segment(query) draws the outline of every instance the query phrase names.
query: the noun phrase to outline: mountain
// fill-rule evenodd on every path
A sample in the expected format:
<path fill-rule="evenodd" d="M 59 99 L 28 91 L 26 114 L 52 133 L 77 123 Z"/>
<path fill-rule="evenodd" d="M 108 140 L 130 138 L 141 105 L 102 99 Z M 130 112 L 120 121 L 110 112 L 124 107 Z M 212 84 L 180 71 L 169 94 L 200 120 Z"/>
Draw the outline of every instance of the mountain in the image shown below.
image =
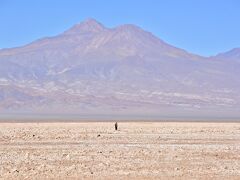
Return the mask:
<path fill-rule="evenodd" d="M 227 52 L 218 54 L 215 58 L 221 59 L 225 59 L 229 60 L 230 59 L 232 61 L 236 61 L 240 63 L 240 48 L 235 48 Z"/>
<path fill-rule="evenodd" d="M 170 45 L 152 34 L 134 25 L 123 25 L 113 28 L 107 28 L 92 18 L 76 25 L 57 36 L 44 38 L 21 47 L 0 50 L 0 112 L 69 113 L 102 113 L 143 114 L 148 112 L 159 115 L 170 113 L 183 112 L 189 113 L 197 111 L 201 113 L 211 111 L 223 113 L 228 113 L 235 108 L 237 113 L 240 103 L 240 79 L 239 63 L 234 61 L 229 64 L 231 54 L 238 59 L 239 53 L 232 53 L 209 58 L 196 55 Z"/>

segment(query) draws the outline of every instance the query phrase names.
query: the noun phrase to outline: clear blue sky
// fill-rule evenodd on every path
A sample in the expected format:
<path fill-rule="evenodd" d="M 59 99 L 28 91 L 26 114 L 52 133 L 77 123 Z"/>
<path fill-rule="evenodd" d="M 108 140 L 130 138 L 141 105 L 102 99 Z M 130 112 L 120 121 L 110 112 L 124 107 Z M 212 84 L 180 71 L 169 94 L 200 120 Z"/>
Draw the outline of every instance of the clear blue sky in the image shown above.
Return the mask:
<path fill-rule="evenodd" d="M 34 40 L 47 36 L 52 36 L 62 32 L 73 25 L 90 17 L 94 18 L 108 27 L 113 27 L 117 25 L 128 23 L 135 24 L 151 32 L 168 43 L 194 53 L 207 56 L 216 54 L 236 47 L 240 47 L 240 0 L 0 0 L 0 48 L 7 48 L 19 46 L 26 44 Z"/>

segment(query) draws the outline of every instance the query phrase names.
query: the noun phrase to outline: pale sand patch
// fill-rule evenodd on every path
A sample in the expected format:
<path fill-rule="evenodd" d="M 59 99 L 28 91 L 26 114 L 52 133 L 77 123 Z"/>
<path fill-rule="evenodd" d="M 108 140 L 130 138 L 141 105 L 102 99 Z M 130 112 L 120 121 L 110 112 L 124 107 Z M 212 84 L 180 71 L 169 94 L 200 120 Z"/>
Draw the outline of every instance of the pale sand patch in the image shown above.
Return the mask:
<path fill-rule="evenodd" d="M 114 122 L 110 123 L 104 122 L 94 122 L 92 123 L 0 123 L 0 179 L 106 179 L 195 179 L 240 179 L 240 123 L 183 123 L 149 122 L 119 123 L 119 131 L 114 131 Z"/>

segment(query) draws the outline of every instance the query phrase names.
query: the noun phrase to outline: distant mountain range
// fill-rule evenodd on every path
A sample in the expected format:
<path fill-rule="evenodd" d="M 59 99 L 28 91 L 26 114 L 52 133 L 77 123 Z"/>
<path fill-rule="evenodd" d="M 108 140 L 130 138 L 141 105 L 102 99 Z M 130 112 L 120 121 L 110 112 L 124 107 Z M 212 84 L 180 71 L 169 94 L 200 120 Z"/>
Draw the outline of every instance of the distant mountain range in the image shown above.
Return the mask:
<path fill-rule="evenodd" d="M 212 57 L 203 57 L 172 46 L 150 33 L 134 25 L 124 25 L 113 28 L 107 28 L 92 18 L 81 23 L 77 24 L 68 30 L 56 36 L 41 39 L 21 47 L 0 50 L 0 112 L 64 113 L 99 113 L 146 114 L 186 114 L 197 112 L 202 116 L 202 113 L 219 115 L 223 114 L 230 115 L 235 113 L 236 116 L 240 115 L 240 75 L 240 48 Z"/>

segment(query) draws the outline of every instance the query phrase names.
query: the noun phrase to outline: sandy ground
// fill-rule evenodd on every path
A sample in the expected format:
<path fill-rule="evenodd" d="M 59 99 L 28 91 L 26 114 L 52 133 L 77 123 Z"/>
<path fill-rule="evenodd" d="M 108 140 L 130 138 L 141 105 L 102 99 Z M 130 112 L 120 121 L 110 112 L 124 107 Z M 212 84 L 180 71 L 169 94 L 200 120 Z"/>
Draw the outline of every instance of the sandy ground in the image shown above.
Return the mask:
<path fill-rule="evenodd" d="M 240 123 L 145 123 L 141 122 L 127 123 L 119 123 L 119 131 L 114 131 L 114 123 L 98 122 L 92 123 L 0 123 L 0 179 L 240 179 Z"/>

